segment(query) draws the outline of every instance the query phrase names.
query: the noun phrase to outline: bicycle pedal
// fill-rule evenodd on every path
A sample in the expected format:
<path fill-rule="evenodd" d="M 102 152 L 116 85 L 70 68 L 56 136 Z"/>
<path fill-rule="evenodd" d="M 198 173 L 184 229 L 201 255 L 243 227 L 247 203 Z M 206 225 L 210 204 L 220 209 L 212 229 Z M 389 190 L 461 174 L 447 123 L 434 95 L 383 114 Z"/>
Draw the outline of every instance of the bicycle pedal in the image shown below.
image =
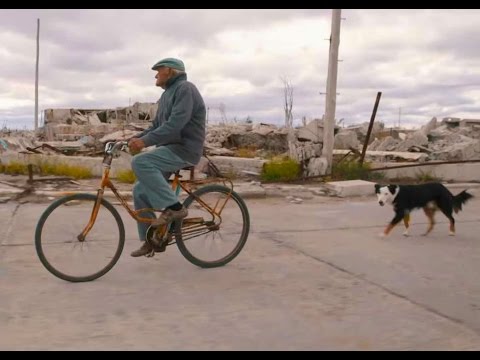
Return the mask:
<path fill-rule="evenodd" d="M 150 252 L 145 255 L 145 257 L 153 257 L 155 255 L 155 251 L 153 250 L 150 251 Z"/>

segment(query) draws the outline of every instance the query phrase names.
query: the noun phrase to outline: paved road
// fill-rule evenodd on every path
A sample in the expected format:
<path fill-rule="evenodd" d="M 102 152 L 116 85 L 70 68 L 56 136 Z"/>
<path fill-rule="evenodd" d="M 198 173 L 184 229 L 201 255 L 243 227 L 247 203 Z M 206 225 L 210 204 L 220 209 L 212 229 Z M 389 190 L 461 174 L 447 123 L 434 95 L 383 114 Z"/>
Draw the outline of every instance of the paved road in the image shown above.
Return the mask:
<path fill-rule="evenodd" d="M 198 268 L 186 261 L 174 246 L 152 258 L 131 258 L 128 253 L 137 247 L 134 223 L 124 215 L 128 240 L 121 259 L 111 272 L 94 282 L 75 284 L 57 279 L 45 270 L 37 258 L 33 244 L 34 226 L 47 204 L 0 204 L 0 350 L 94 350 L 421 350 L 480 350 L 480 249 L 478 235 L 480 227 L 480 197 L 473 200 L 457 218 L 457 237 L 449 237 L 447 221 L 439 214 L 437 227 L 429 237 L 419 236 L 427 225 L 422 211 L 412 214 L 412 237 L 404 238 L 399 226 L 388 239 L 377 236 L 392 216 L 392 209 L 378 207 L 374 198 L 341 199 L 316 197 L 301 204 L 290 204 L 282 198 L 252 199 L 247 201 L 252 217 L 252 231 L 243 252 L 233 262 L 222 268 L 205 270 Z M 67 226 L 69 219 L 57 219 Z"/>

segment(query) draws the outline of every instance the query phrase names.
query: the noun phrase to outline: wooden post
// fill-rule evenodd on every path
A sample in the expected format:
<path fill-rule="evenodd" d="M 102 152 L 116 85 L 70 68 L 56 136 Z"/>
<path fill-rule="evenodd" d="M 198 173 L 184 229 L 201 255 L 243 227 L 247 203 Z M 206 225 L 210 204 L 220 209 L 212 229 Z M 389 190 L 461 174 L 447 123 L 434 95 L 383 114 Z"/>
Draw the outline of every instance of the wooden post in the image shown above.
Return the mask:
<path fill-rule="evenodd" d="M 33 184 L 33 168 L 32 164 L 28 164 L 27 166 L 28 174 L 28 178 L 27 183 L 29 184 Z"/>

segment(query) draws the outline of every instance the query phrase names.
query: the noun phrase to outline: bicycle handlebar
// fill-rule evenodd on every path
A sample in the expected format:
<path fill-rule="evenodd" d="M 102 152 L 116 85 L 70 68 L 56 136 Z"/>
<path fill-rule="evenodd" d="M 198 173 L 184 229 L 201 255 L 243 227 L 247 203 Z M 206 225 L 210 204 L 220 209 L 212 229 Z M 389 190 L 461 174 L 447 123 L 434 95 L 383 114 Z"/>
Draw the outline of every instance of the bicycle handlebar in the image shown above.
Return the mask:
<path fill-rule="evenodd" d="M 108 155 L 116 155 L 117 152 L 123 150 L 127 147 L 128 143 L 127 141 L 118 141 L 116 142 L 107 142 L 105 146 L 105 154 Z"/>

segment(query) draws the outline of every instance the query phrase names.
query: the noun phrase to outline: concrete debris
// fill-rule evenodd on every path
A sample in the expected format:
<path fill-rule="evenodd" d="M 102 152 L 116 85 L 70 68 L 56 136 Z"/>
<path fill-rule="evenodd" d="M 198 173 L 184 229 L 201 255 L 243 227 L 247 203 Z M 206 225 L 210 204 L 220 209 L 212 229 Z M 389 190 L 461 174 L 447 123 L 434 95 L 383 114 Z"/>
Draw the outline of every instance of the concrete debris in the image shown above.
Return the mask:
<path fill-rule="evenodd" d="M 260 177 L 261 175 L 261 173 L 259 172 L 246 170 L 242 170 L 241 173 L 242 174 L 248 177 Z"/>
<path fill-rule="evenodd" d="M 286 200 L 290 202 L 291 203 L 299 204 L 303 203 L 303 199 L 302 198 L 298 198 L 291 195 L 287 195 L 289 196 L 286 196 Z"/>
<path fill-rule="evenodd" d="M 127 140 L 150 126 L 158 108 L 158 103 L 137 103 L 131 106 L 112 109 L 47 109 L 44 113 L 45 124 L 36 134 L 32 131 L 16 131 L 4 130 L 0 131 L 0 152 L 2 159 L 11 158 L 5 155 L 20 154 L 58 156 L 102 156 L 105 142 L 119 140 Z M 288 155 L 301 163 L 303 175 L 308 177 L 325 175 L 327 170 L 326 159 L 322 157 L 323 145 L 323 119 L 314 119 L 302 127 L 288 129 L 270 124 L 235 123 L 207 124 L 205 151 L 215 164 L 224 174 L 242 176 L 260 176 L 267 158 Z M 365 159 L 371 162 L 412 162 L 472 160 L 480 158 L 480 119 L 444 118 L 441 122 L 433 118 L 419 130 L 387 129 L 380 120 L 374 123 Z M 340 128 L 337 124 L 334 130 L 334 155 L 343 157 L 352 153 L 357 157 L 362 150 L 368 129 L 369 123 L 365 122 L 358 125 Z M 196 169 L 205 168 L 202 173 L 208 173 L 208 166 L 199 164 Z"/>
<path fill-rule="evenodd" d="M 324 158 L 319 157 L 315 157 L 310 159 L 307 165 L 307 171 L 306 176 L 310 177 L 323 175 L 326 173 L 327 167 L 327 160 Z"/>
<path fill-rule="evenodd" d="M 158 103 L 138 103 L 138 102 L 128 107 L 118 107 L 114 109 L 48 109 L 44 111 L 44 119 L 45 124 L 39 135 L 42 140 L 50 141 L 57 140 L 65 140 L 70 141 L 77 140 L 86 135 L 96 135 L 103 136 L 109 133 L 131 127 L 138 127 L 139 123 L 144 128 L 149 126 L 156 113 L 158 107 Z"/>
<path fill-rule="evenodd" d="M 236 153 L 232 150 L 225 148 L 214 148 L 206 146 L 206 148 L 208 155 L 228 156 L 234 156 L 235 154 Z"/>
<path fill-rule="evenodd" d="M 480 158 L 480 144 L 478 140 L 480 137 L 480 120 L 472 119 L 467 119 L 445 118 L 438 124 L 437 118 L 433 118 L 430 122 L 424 126 L 419 130 L 407 133 L 402 141 L 401 137 L 386 136 L 381 138 L 376 134 L 377 137 L 369 144 L 368 150 L 399 152 L 421 152 L 426 155 L 421 161 L 430 161 L 434 160 L 453 161 L 471 160 Z"/>
<path fill-rule="evenodd" d="M 120 130 L 104 136 L 98 140 L 102 143 L 105 143 L 110 141 L 114 141 L 127 140 L 129 139 L 140 132 L 141 131 L 129 130 Z"/>
<path fill-rule="evenodd" d="M 355 148 L 359 148 L 361 144 L 356 133 L 352 131 L 348 131 L 342 130 L 334 137 L 334 148 L 337 149 L 350 149 L 351 147 Z"/>

